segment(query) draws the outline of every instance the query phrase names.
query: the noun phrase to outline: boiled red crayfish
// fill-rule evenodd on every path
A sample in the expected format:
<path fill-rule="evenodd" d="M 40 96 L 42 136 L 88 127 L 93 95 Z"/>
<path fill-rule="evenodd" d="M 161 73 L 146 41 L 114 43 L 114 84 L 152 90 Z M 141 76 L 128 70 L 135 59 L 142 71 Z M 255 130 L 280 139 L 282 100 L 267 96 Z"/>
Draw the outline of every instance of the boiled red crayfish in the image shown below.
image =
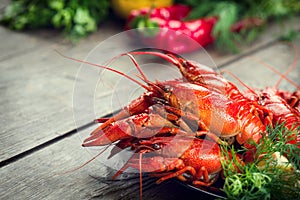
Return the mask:
<path fill-rule="evenodd" d="M 275 100 L 263 103 L 260 99 L 254 99 L 247 97 L 233 84 L 211 69 L 169 53 L 155 52 L 130 52 L 122 55 L 128 55 L 132 60 L 140 73 L 140 77 L 145 84 L 106 66 L 98 66 L 112 71 L 128 78 L 147 90 L 147 91 L 111 118 L 97 120 L 103 123 L 84 140 L 83 146 L 103 146 L 116 142 L 116 146 L 122 149 L 130 147 L 138 154 L 145 155 L 140 158 L 132 157 L 128 162 L 115 176 L 119 175 L 128 167 L 138 168 L 142 171 L 152 172 L 161 177 L 158 182 L 174 177 L 178 178 L 184 181 L 190 181 L 197 185 L 210 185 L 214 181 L 206 176 L 217 173 L 221 170 L 220 161 L 222 157 L 217 143 L 196 138 L 205 135 L 220 143 L 218 136 L 224 138 L 235 137 L 239 144 L 251 148 L 250 141 L 259 142 L 261 137 L 266 133 L 266 126 L 270 125 L 279 120 L 270 106 Z M 178 68 L 183 77 L 175 80 L 150 82 L 139 67 L 133 56 L 142 54 L 158 56 L 170 62 Z M 180 145 L 170 144 L 176 137 L 180 138 Z M 112 155 L 117 154 L 118 150 L 113 149 Z M 191 177 L 185 177 L 186 171 Z M 293 121 L 299 123 L 299 119 Z M 213 147 L 213 151 L 207 151 Z M 185 145 L 187 139 L 189 144 Z M 199 149 L 206 149 L 206 152 Z"/>

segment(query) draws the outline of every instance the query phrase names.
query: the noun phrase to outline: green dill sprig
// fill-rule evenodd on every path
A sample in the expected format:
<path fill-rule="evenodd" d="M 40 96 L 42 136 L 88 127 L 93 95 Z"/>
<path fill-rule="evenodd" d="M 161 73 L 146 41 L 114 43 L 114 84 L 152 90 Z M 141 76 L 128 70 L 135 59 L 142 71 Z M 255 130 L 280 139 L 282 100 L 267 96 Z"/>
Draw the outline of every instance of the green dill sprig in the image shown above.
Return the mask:
<path fill-rule="evenodd" d="M 247 149 L 243 149 L 237 150 L 232 147 L 221 146 L 222 154 L 224 158 L 221 161 L 224 172 L 225 180 L 223 190 L 226 194 L 228 199 L 300 199 L 300 175 L 299 166 L 300 158 L 299 141 L 298 143 L 294 141 L 300 129 L 299 127 L 290 130 L 285 127 L 284 124 L 279 124 L 273 128 L 271 127 L 267 127 L 268 137 L 263 136 L 258 144 L 252 143 L 255 148 L 254 161 L 250 163 L 246 163 L 242 165 L 238 158 L 239 153 L 247 151 Z"/>
<path fill-rule="evenodd" d="M 11 29 L 16 30 L 33 29 L 43 27 L 53 27 L 64 32 L 67 38 L 76 43 L 82 38 L 97 30 L 97 26 L 106 19 L 109 13 L 110 4 L 110 0 L 91 0 L 87 1 L 81 0 L 45 0 L 41 1 L 33 0 L 12 0 L 10 4 L 4 9 L 4 12 L 0 16 L 0 24 L 5 25 Z"/>
<path fill-rule="evenodd" d="M 256 146 L 256 152 L 257 156 L 261 156 L 262 155 L 267 159 L 271 159 L 272 155 L 276 152 L 280 152 L 280 156 L 284 156 L 288 158 L 289 162 L 294 165 L 296 169 L 300 170 L 300 143 L 295 141 L 294 141 L 299 133 L 300 131 L 300 127 L 294 128 L 293 126 L 291 129 L 287 129 L 284 124 L 279 124 L 274 127 L 267 126 L 268 137 L 262 137 L 261 141 L 257 144 L 253 144 Z"/>
<path fill-rule="evenodd" d="M 270 194 L 267 185 L 269 185 L 272 181 L 271 177 L 266 174 L 260 172 L 252 169 L 250 168 L 254 166 L 247 166 L 245 169 L 244 173 L 237 173 L 231 176 L 227 177 L 226 177 L 223 189 L 226 194 L 228 199 L 249 199 L 247 200 L 254 199 L 270 199 Z"/>

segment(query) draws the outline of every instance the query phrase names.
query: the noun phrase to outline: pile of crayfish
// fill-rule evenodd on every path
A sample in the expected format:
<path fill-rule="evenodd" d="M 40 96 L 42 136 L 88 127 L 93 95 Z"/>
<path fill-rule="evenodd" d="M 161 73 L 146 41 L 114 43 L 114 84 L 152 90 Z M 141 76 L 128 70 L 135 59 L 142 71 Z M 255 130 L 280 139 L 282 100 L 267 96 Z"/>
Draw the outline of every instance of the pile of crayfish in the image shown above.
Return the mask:
<path fill-rule="evenodd" d="M 125 164 L 114 176 L 114 178 L 118 176 L 128 168 L 134 168 L 158 177 L 157 184 L 175 177 L 193 185 L 202 187 L 211 186 L 217 179 L 222 169 L 221 162 L 223 158 L 221 152 L 220 145 L 236 143 L 241 146 L 253 151 L 253 142 L 258 143 L 261 138 L 268 135 L 266 127 L 282 123 L 293 132 L 292 138 L 289 143 L 300 143 L 299 133 L 300 117 L 300 93 L 299 86 L 295 92 L 284 91 L 271 87 L 256 91 L 250 90 L 242 93 L 234 83 L 227 80 L 221 75 L 210 68 L 185 59 L 171 53 L 158 51 L 151 51 L 141 52 L 136 51 L 123 54 L 130 57 L 138 70 L 141 81 L 125 76 L 134 81 L 146 90 L 143 94 L 110 118 L 102 118 L 95 120 L 101 123 L 83 143 L 83 147 L 113 145 L 110 157 L 125 149 L 130 149 L 133 153 L 132 157 Z M 182 77 L 173 80 L 159 81 L 149 81 L 143 72 L 133 56 L 145 54 L 159 57 L 171 63 L 180 71 Z M 241 155 L 235 155 L 241 163 L 250 162 Z M 112 69 L 104 66 L 103 68 L 119 73 Z"/>

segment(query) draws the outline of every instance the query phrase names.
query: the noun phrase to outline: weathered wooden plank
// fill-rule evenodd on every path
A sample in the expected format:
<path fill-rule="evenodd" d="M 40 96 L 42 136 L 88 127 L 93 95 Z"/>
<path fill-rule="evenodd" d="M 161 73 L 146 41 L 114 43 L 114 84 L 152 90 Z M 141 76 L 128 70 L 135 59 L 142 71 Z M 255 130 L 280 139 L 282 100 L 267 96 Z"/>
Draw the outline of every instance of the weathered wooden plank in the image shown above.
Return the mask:
<path fill-rule="evenodd" d="M 92 40 L 76 47 L 62 43 L 63 39 L 51 38 L 47 41 L 42 38 L 24 35 L 19 33 L 11 34 L 11 40 L 6 40 L 1 47 L 2 57 L 0 72 L 1 111 L 0 118 L 2 128 L 1 131 L 1 145 L 0 162 L 32 148 L 76 128 L 77 127 L 83 125 L 74 121 L 72 104 L 73 90 L 77 71 L 80 65 L 74 62 L 69 62 L 57 54 L 53 49 L 58 49 L 76 57 L 82 57 L 95 46 Z M 112 25 L 108 24 L 105 26 L 109 31 L 99 34 L 95 40 L 99 41 L 103 40 L 110 35 L 118 32 L 119 28 L 112 28 Z M 1 37 L 5 41 L 10 31 L 2 28 Z M 31 47 L 25 48 L 23 42 L 34 40 Z M 87 124 L 92 118 L 84 119 L 84 124 Z"/>
<path fill-rule="evenodd" d="M 49 46 L 54 43 L 52 42 L 58 41 L 61 39 L 58 35 L 58 32 L 51 30 L 41 30 L 21 32 L 17 31 L 13 31 L 6 28 L 7 27 L 0 26 L 0 37 L 1 45 L 0 50 L 1 48 L 0 61 L 1 61 L 18 57 L 20 55 L 29 53 L 33 51 L 37 51 L 41 48 L 44 47 Z"/>
<path fill-rule="evenodd" d="M 1 27 L 1 40 L 5 41 L 1 44 L 0 74 L 1 110 L 0 119 L 2 128 L 1 130 L 0 161 L 3 161 L 46 142 L 54 138 L 89 122 L 95 118 L 108 114 L 127 104 L 129 100 L 138 95 L 141 90 L 133 89 L 133 84 L 111 73 L 105 72 L 101 74 L 101 82 L 97 82 L 99 71 L 91 67 L 83 66 L 83 71 L 87 71 L 87 74 L 78 74 L 79 64 L 61 57 L 53 51 L 57 49 L 66 54 L 74 57 L 84 59 L 88 54 L 90 61 L 102 63 L 109 58 L 104 56 L 130 47 L 130 42 L 126 40 L 114 41 L 106 46 L 101 46 L 100 51 L 94 50 L 97 45 L 111 36 L 115 35 L 123 30 L 121 24 L 108 22 L 101 26 L 99 31 L 84 40 L 77 46 L 66 45 L 61 37 L 53 36 L 38 36 L 39 32 L 31 32 L 32 34 L 13 33 Z M 240 56 L 241 55 L 221 55 L 210 49 L 207 54 L 203 50 L 186 56 L 206 65 L 210 65 L 214 62 L 218 65 Z M 161 65 L 144 66 L 145 70 L 152 74 L 152 78 L 156 78 L 157 74 L 170 78 L 169 72 L 162 73 Z M 120 61 L 119 68 L 128 74 L 132 65 L 129 59 L 125 61 Z M 262 42 L 252 46 L 249 50 L 267 43 Z M 131 92 L 127 93 L 127 88 L 131 88 Z M 23 44 L 29 42 L 29 47 Z M 246 48 L 243 52 L 249 52 Z M 208 54 L 212 56 L 212 61 Z M 270 42 L 269 38 L 266 42 Z M 150 62 L 157 62 L 152 60 Z"/>
<path fill-rule="evenodd" d="M 65 174 L 60 174 L 76 167 L 88 160 L 100 151 L 99 149 L 91 149 L 87 150 L 80 147 L 82 141 L 96 125 L 88 128 L 71 137 L 68 137 L 61 141 L 42 149 L 6 166 L 2 167 L 0 171 L 1 175 L 0 196 L 4 199 L 8 198 L 19 199 L 55 199 L 59 198 L 70 199 L 89 199 L 93 197 L 100 199 L 138 199 L 139 193 L 139 182 L 138 178 L 128 178 L 124 181 L 110 181 L 111 174 L 113 173 L 107 166 L 117 169 L 120 167 L 120 162 L 124 160 L 124 155 L 117 157 L 113 160 L 105 160 L 107 155 L 106 153 L 86 166 L 74 172 Z M 239 76 L 244 81 L 251 86 L 258 87 L 263 87 L 263 84 L 274 84 L 267 81 L 274 80 L 274 74 L 265 71 L 264 67 L 260 65 L 247 57 L 231 64 L 226 68 Z M 158 186 L 153 183 L 153 179 L 144 178 L 144 188 L 143 193 L 145 199 L 182 199 L 184 198 L 193 199 L 193 196 L 202 196 L 198 192 L 187 190 L 176 183 L 170 181 Z M 253 56 L 262 58 L 279 70 L 287 69 L 286 67 L 293 59 L 293 52 L 287 44 L 279 43 L 256 53 Z M 290 78 L 299 83 L 299 62 L 290 77 Z M 249 77 L 248 74 L 255 74 L 256 78 Z M 227 76 L 235 81 L 233 77 Z M 300 45 L 297 43 L 298 50 Z M 97 176 L 98 179 L 92 178 Z"/>
<path fill-rule="evenodd" d="M 294 83 L 299 86 L 300 84 L 300 65 L 299 60 L 300 41 L 295 41 L 293 44 L 284 42 L 279 42 L 252 55 L 248 56 L 233 63 L 226 67 L 226 69 L 224 76 L 232 81 L 239 86 L 241 90 L 248 90 L 240 84 L 238 80 L 230 75 L 226 71 L 230 71 L 235 75 L 242 81 L 251 88 L 256 89 L 261 89 L 267 87 L 275 87 L 278 81 L 281 80 L 281 75 L 285 75 L 289 80 L 283 78 L 279 84 L 278 89 L 282 89 L 290 91 L 295 91 L 297 88 L 291 83 L 288 81 L 290 80 Z M 279 74 L 274 71 L 275 69 Z"/>
<path fill-rule="evenodd" d="M 71 96 L 65 97 L 68 91 L 72 91 L 73 80 L 68 79 L 63 76 L 65 71 L 57 65 L 56 69 L 52 67 L 51 63 L 48 56 L 54 53 L 49 50 L 39 50 L 39 58 L 44 62 L 38 62 L 33 56 L 37 56 L 37 53 L 23 55 L 18 57 L 18 62 L 13 59 L 9 59 L 1 63 L 1 103 L 1 114 L 0 116 L 3 127 L 1 131 L 1 145 L 4 145 L 1 149 L 1 161 L 20 152 L 20 148 L 24 150 L 35 146 L 31 141 L 38 141 L 42 142 L 47 140 L 62 131 L 67 131 L 70 127 L 74 127 L 72 120 Z M 55 122 L 62 119 L 67 119 L 59 123 Z M 77 73 L 75 67 L 73 73 Z M 51 126 L 56 124 L 56 127 Z M 61 88 L 56 90 L 55 88 Z"/>

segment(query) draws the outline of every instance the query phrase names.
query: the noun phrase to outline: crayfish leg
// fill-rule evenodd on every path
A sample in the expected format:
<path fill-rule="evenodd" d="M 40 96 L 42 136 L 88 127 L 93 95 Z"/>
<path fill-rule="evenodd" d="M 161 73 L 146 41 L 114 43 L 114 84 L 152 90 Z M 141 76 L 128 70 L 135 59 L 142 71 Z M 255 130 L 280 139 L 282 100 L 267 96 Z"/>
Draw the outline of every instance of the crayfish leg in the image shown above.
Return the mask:
<path fill-rule="evenodd" d="M 195 136 L 198 137 L 204 136 L 204 135 L 209 137 L 211 139 L 217 143 L 221 145 L 227 145 L 229 144 L 225 141 L 224 141 L 221 139 L 215 134 L 211 132 L 207 131 L 197 131 Z"/>
<path fill-rule="evenodd" d="M 180 175 L 180 178 L 182 174 L 188 171 L 191 175 L 193 177 L 197 176 L 196 175 L 196 171 L 194 167 L 190 166 L 185 166 L 184 168 L 180 170 L 165 176 L 156 181 L 157 184 L 159 184 L 164 181 L 175 177 L 179 177 Z"/>
<path fill-rule="evenodd" d="M 217 174 L 207 182 L 198 180 L 193 181 L 192 184 L 195 186 L 204 186 L 208 187 L 215 183 L 218 179 L 219 178 L 219 174 Z"/>

